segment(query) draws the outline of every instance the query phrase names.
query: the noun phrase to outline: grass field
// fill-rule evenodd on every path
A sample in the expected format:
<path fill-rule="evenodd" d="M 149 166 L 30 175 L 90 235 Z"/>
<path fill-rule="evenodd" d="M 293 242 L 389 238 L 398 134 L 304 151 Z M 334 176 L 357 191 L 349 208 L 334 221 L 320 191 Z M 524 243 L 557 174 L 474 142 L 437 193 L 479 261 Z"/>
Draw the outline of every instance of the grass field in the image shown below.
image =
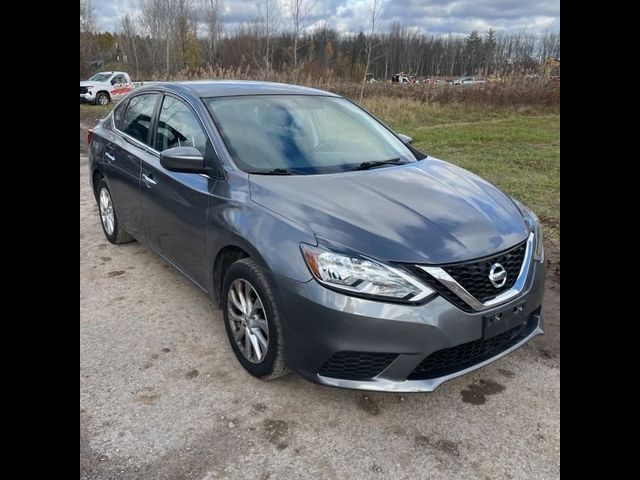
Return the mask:
<path fill-rule="evenodd" d="M 95 124 L 100 119 L 107 115 L 111 110 L 114 106 L 114 104 L 110 104 L 105 106 L 94 105 L 84 104 L 80 104 L 80 122 L 85 125 L 90 126 Z"/>
<path fill-rule="evenodd" d="M 532 107 L 513 108 L 452 105 L 442 106 L 422 104 L 414 100 L 382 97 L 377 97 L 364 100 L 363 106 L 380 118 L 395 130 L 413 137 L 414 143 L 420 150 L 463 167 L 483 177 L 532 208 L 542 220 L 551 260 L 557 261 L 560 241 L 560 116 L 559 109 L 555 107 L 536 108 Z M 90 105 L 80 105 L 80 121 L 88 125 L 107 114 L 111 106 L 101 107 Z"/>

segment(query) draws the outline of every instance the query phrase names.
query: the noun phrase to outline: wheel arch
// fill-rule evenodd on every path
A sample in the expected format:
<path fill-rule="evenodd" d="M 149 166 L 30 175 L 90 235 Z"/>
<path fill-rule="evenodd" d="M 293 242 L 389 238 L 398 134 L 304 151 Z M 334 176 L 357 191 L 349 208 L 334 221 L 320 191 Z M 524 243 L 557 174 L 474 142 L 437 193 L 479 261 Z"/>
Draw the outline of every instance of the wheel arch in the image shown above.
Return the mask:
<path fill-rule="evenodd" d="M 236 261 L 243 258 L 251 258 L 262 268 L 269 273 L 270 269 L 261 254 L 252 246 L 249 243 L 238 238 L 227 242 L 218 249 L 215 255 L 211 271 L 211 292 L 214 301 L 217 305 L 221 306 L 222 287 L 224 276 L 230 265 Z"/>
<path fill-rule="evenodd" d="M 94 195 L 97 201 L 98 199 L 98 193 L 96 189 L 97 184 L 102 176 L 102 178 L 106 177 L 100 168 L 96 166 L 93 170 L 91 177 L 91 183 Z"/>

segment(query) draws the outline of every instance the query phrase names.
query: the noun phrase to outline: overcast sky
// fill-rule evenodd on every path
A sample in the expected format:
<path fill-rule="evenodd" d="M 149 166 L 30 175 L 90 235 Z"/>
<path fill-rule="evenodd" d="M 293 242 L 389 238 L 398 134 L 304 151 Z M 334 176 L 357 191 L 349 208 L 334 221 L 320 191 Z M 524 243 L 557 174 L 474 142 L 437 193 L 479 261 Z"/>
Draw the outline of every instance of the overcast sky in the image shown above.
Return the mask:
<path fill-rule="evenodd" d="M 560 13 L 559 0 L 382 0 L 380 24 L 382 30 L 387 30 L 392 21 L 399 21 L 402 25 L 417 27 L 424 33 L 439 34 L 454 33 L 467 34 L 474 30 L 484 32 L 491 27 L 498 32 L 516 32 L 523 31 L 535 34 L 560 31 Z M 316 27 L 323 22 L 341 32 L 358 32 L 367 28 L 372 0 L 319 0 L 309 17 L 310 28 Z M 120 13 L 129 10 L 136 11 L 137 0 L 92 0 L 98 30 L 117 31 Z M 240 23 L 253 21 L 258 15 L 257 0 L 226 0 L 225 23 L 225 30 L 231 34 Z M 283 13 L 283 27 L 288 26 L 286 17 Z M 193 0 L 197 5 L 201 0 Z M 278 0 L 283 4 L 287 0 Z"/>

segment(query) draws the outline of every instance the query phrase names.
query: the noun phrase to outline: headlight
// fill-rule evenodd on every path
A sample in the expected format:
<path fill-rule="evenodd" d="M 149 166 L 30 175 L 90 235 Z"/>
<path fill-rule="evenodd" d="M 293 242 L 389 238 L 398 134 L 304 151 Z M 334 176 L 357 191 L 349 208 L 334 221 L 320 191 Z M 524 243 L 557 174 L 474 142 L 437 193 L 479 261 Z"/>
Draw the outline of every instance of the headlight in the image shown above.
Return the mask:
<path fill-rule="evenodd" d="M 433 290 L 409 274 L 398 269 L 352 252 L 335 252 L 319 246 L 313 246 L 302 243 L 300 246 L 307 265 L 314 276 L 320 283 L 334 289 L 344 291 L 353 295 L 387 300 L 407 302 L 418 302 L 433 294 Z"/>
<path fill-rule="evenodd" d="M 514 202 L 521 211 L 530 230 L 530 231 L 534 232 L 535 242 L 534 260 L 538 262 L 544 262 L 544 245 L 542 229 L 538 218 L 533 211 L 517 200 L 513 199 Z"/>

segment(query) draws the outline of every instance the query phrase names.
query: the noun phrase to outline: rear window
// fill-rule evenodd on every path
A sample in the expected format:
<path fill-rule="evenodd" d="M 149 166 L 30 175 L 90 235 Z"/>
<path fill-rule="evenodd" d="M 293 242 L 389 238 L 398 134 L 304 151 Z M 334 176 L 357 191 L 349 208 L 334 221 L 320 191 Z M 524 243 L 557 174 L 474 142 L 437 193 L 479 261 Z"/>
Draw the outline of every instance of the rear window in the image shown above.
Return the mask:
<path fill-rule="evenodd" d="M 130 99 L 123 119 L 121 131 L 134 138 L 144 143 L 148 144 L 149 131 L 156 102 L 159 95 L 156 93 L 138 95 Z"/>
<path fill-rule="evenodd" d="M 122 130 L 122 121 L 125 110 L 128 102 L 124 101 L 117 105 L 113 112 L 113 118 L 115 127 L 119 130 Z"/>

